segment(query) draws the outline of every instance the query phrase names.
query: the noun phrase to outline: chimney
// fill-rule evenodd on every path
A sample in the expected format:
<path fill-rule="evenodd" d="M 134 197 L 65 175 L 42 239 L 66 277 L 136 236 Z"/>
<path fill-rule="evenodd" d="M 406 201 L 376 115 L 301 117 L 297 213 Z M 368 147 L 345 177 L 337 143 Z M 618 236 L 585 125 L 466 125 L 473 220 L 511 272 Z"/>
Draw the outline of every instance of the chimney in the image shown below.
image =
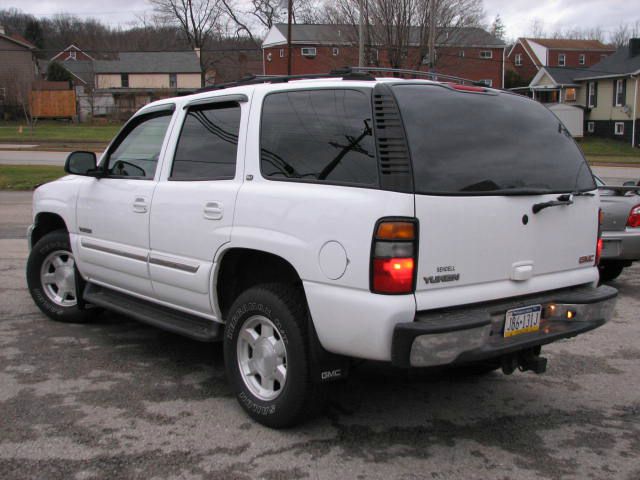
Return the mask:
<path fill-rule="evenodd" d="M 640 54 L 640 38 L 633 38 L 629 40 L 629 49 L 630 55 L 631 57 L 635 57 L 636 55 Z"/>
<path fill-rule="evenodd" d="M 7 32 L 5 32 L 5 27 L 2 25 L 0 25 L 0 34 L 4 34 L 3 35 Z"/>
<path fill-rule="evenodd" d="M 198 58 L 200 58 L 201 54 L 201 49 L 196 47 L 195 49 L 194 47 L 194 50 Z"/>

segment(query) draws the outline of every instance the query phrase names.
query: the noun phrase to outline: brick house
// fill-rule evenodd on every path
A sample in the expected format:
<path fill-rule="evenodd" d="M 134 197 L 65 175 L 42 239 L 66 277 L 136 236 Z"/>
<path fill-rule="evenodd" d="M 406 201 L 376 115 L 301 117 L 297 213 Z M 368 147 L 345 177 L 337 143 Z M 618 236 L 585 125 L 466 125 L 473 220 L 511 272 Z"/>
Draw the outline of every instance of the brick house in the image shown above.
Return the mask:
<path fill-rule="evenodd" d="M 506 69 L 516 73 L 524 82 L 530 82 L 542 67 L 577 68 L 588 68 L 599 62 L 605 57 L 613 53 L 615 49 L 596 40 L 549 39 L 528 38 L 519 38 L 507 53 Z"/>
<path fill-rule="evenodd" d="M 480 28 L 468 27 L 457 29 L 439 29 L 436 41 L 436 55 L 435 72 L 484 82 L 488 85 L 498 88 L 503 88 L 505 43 Z M 358 65 L 358 46 L 357 29 L 352 25 L 320 25 L 298 24 L 292 26 L 292 74 L 302 74 L 325 73 L 340 67 Z M 287 24 L 276 24 L 269 31 L 262 45 L 264 75 L 287 75 Z M 411 39 L 405 62 L 407 68 L 427 71 L 428 58 L 422 58 L 418 42 L 419 32 L 417 28 L 412 28 L 410 35 Z M 386 51 L 381 45 L 367 45 L 367 66 L 376 67 L 389 67 L 390 63 Z"/>
<path fill-rule="evenodd" d="M 28 97 L 33 81 L 37 78 L 38 69 L 35 55 L 36 47 L 20 36 L 7 34 L 0 25 L 0 115 L 7 111 L 21 106 L 24 102 L 28 102 Z"/>
<path fill-rule="evenodd" d="M 73 43 L 50 59 L 50 61 L 62 62 L 73 61 L 92 61 L 95 59 L 75 45 Z"/>

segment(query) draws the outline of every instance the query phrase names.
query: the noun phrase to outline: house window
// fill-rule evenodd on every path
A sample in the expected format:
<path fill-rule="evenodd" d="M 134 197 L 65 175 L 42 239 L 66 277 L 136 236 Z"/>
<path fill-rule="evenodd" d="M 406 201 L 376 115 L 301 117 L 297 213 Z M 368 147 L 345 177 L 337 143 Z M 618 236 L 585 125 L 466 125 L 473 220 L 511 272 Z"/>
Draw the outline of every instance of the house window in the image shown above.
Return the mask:
<path fill-rule="evenodd" d="M 459 52 L 459 56 L 460 58 L 464 58 L 465 56 L 465 52 L 464 50 L 460 50 Z"/>
<path fill-rule="evenodd" d="M 594 121 L 591 121 L 587 122 L 587 132 L 590 133 L 594 133 L 595 131 L 595 123 Z"/>
<path fill-rule="evenodd" d="M 600 55 L 601 59 L 601 60 L 606 58 L 607 56 L 606 54 L 602 54 Z"/>
<path fill-rule="evenodd" d="M 332 50 L 332 55 L 334 56 L 338 56 L 339 54 L 339 48 L 335 47 L 333 47 Z"/>
<path fill-rule="evenodd" d="M 490 79 L 482 79 L 478 81 L 489 87 L 492 87 L 492 80 Z"/>
<path fill-rule="evenodd" d="M 566 55 L 564 54 L 559 54 L 558 57 L 558 66 L 564 67 L 565 65 L 566 67 Z"/>
<path fill-rule="evenodd" d="M 574 88 L 567 88 L 565 91 L 565 101 L 576 101 L 576 89 Z"/>
<path fill-rule="evenodd" d="M 625 83 L 624 79 L 617 79 L 615 82 L 615 106 L 623 106 L 625 102 Z"/>
<path fill-rule="evenodd" d="M 317 51 L 315 47 L 303 47 L 302 49 L 301 47 L 301 52 L 302 56 L 309 57 L 314 57 L 317 55 Z"/>
<path fill-rule="evenodd" d="M 515 57 L 515 66 L 522 66 L 522 54 L 516 54 Z"/>
<path fill-rule="evenodd" d="M 588 85 L 588 99 L 587 106 L 590 108 L 595 108 L 597 105 L 597 83 L 595 82 L 589 82 Z"/>
<path fill-rule="evenodd" d="M 77 52 L 73 50 L 71 51 L 69 51 L 69 55 L 68 59 L 76 60 L 77 59 L 76 54 Z"/>
<path fill-rule="evenodd" d="M 121 76 L 121 86 L 125 88 L 128 88 L 129 86 L 129 75 L 126 73 L 122 73 Z"/>
<path fill-rule="evenodd" d="M 585 65 L 586 61 L 586 55 L 584 54 L 580 54 L 579 57 L 579 65 Z"/>
<path fill-rule="evenodd" d="M 280 58 L 284 58 L 285 54 L 285 50 L 286 49 L 283 48 L 279 49 L 279 56 Z"/>
<path fill-rule="evenodd" d="M 618 136 L 624 135 L 624 122 L 615 122 L 614 127 L 614 131 L 615 135 L 620 135 Z"/>
<path fill-rule="evenodd" d="M 169 75 L 169 87 L 172 88 L 177 88 L 177 74 L 173 73 L 172 73 L 170 74 Z"/>
<path fill-rule="evenodd" d="M 480 58 L 487 59 L 491 59 L 492 57 L 492 51 L 490 50 L 484 50 L 480 51 Z"/>

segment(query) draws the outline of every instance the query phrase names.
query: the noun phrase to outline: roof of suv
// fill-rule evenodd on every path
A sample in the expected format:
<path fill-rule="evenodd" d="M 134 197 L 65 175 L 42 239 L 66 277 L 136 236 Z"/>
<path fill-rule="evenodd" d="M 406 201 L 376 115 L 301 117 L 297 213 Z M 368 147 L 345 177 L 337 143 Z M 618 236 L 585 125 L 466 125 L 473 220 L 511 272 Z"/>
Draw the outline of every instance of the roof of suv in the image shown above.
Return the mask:
<path fill-rule="evenodd" d="M 150 103 L 140 110 L 141 113 L 150 108 L 173 103 L 179 105 L 183 105 L 197 100 L 225 96 L 242 94 L 249 95 L 255 91 L 268 92 L 299 89 L 318 88 L 344 87 L 365 88 L 374 88 L 376 84 L 385 83 L 392 83 L 405 82 L 418 83 L 428 85 L 446 85 L 449 83 L 437 81 L 421 79 L 406 79 L 394 77 L 378 77 L 372 80 L 348 80 L 338 77 L 328 77 L 329 78 L 294 79 L 284 82 L 270 83 L 270 82 L 233 86 L 222 89 L 212 90 L 205 91 L 184 96 L 160 100 Z M 494 91 L 490 87 L 481 87 Z"/>

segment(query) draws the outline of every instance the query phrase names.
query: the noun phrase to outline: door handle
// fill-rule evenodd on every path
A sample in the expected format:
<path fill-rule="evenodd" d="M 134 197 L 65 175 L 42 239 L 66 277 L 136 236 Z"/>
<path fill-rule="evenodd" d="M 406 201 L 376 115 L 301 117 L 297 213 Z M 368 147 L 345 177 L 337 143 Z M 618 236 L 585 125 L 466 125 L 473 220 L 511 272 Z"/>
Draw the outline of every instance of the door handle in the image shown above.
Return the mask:
<path fill-rule="evenodd" d="M 147 199 L 144 197 L 136 197 L 134 200 L 132 208 L 135 213 L 147 213 L 148 209 Z"/>
<path fill-rule="evenodd" d="M 218 220 L 223 218 L 223 204 L 220 202 L 215 201 L 211 202 L 207 202 L 204 207 L 203 214 L 205 219 L 214 220 Z"/>

